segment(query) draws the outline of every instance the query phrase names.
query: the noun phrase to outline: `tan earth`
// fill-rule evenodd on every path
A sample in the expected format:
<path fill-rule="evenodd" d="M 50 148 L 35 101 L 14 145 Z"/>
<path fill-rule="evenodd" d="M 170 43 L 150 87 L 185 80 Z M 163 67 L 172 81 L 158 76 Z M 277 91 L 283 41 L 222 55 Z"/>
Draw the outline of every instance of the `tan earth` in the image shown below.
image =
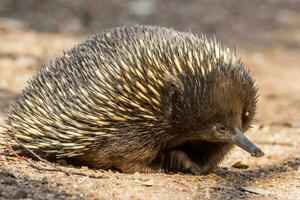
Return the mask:
<path fill-rule="evenodd" d="M 0 199 L 290 199 L 295 200 L 300 198 L 300 59 L 300 26 L 295 21 L 300 19 L 299 11 L 300 5 L 296 6 L 295 1 L 290 0 L 285 2 L 281 1 L 263 2 L 262 4 L 268 6 L 274 10 L 281 10 L 281 5 L 285 9 L 277 25 L 269 30 L 258 27 L 251 37 L 248 31 L 241 25 L 243 21 L 236 23 L 242 36 L 233 40 L 238 46 L 238 53 L 255 78 L 260 89 L 260 95 L 258 111 L 254 128 L 247 135 L 267 154 L 261 158 L 252 158 L 249 154 L 238 148 L 234 149 L 215 172 L 206 176 L 195 176 L 187 174 L 143 174 L 139 173 L 127 174 L 109 171 L 94 170 L 83 167 L 68 166 L 64 163 L 55 164 L 56 168 L 43 162 L 21 157 L 6 156 L 0 150 Z M 61 31 L 49 32 L 39 31 L 29 26 L 23 26 L 24 22 L 3 18 L 0 22 L 0 126 L 4 124 L 5 114 L 16 97 L 25 86 L 27 81 L 41 64 L 61 55 L 63 51 L 67 50 L 87 37 L 88 32 L 77 34 Z M 246 169 L 236 169 L 231 166 L 238 161 L 241 161 L 250 167 Z M 205 2 L 211 10 L 219 9 L 219 5 L 213 5 Z M 255 9 L 257 5 L 247 3 L 248 9 Z M 238 13 L 244 21 L 248 21 L 244 14 Z M 221 35 L 223 28 L 215 32 L 216 36 Z M 257 24 L 249 22 L 253 30 Z M 261 23 L 270 23 L 271 17 Z M 228 35 L 221 40 L 231 40 Z M 237 7 L 243 6 L 237 3 Z M 267 44 L 261 41 L 268 41 Z M 112 22 L 109 26 L 113 26 Z"/>

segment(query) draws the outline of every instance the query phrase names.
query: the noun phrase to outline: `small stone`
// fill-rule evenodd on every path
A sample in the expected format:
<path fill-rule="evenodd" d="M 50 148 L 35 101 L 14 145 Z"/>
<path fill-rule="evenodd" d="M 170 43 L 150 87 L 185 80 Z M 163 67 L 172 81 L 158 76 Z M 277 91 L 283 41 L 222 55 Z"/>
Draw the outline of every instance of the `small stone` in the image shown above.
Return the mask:
<path fill-rule="evenodd" d="M 16 191 L 15 198 L 18 199 L 22 199 L 27 197 L 27 193 L 23 191 L 18 191 L 17 193 Z"/>
<path fill-rule="evenodd" d="M 87 170 L 90 169 L 86 166 L 81 166 L 81 169 Z"/>
<path fill-rule="evenodd" d="M 143 182 L 142 185 L 149 186 L 154 186 L 155 184 L 154 180 L 150 179 L 150 180 Z"/>
<path fill-rule="evenodd" d="M 48 178 L 47 177 L 43 177 L 41 181 L 43 185 L 44 184 L 47 184 L 48 182 Z"/>

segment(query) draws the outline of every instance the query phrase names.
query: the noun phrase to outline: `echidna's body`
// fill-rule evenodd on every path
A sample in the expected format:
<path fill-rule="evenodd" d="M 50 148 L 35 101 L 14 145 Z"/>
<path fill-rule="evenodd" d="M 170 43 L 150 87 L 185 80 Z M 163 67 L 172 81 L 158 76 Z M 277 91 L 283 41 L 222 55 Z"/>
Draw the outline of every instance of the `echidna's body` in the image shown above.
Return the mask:
<path fill-rule="evenodd" d="M 9 116 L 8 128 L 11 133 L 15 133 L 19 141 L 28 148 L 34 150 L 44 156 L 70 157 L 82 163 L 98 168 L 116 168 L 126 172 L 160 170 L 160 169 L 190 171 L 194 173 L 206 172 L 216 166 L 232 146 L 228 139 L 212 139 L 214 124 L 224 121 L 224 117 L 238 123 L 242 131 L 247 129 L 254 115 L 256 92 L 251 78 L 242 65 L 227 48 L 222 48 L 216 41 L 209 41 L 204 37 L 197 37 L 189 33 L 177 32 L 171 29 L 147 26 L 131 26 L 111 30 L 96 35 L 69 51 L 62 57 L 42 67 L 18 98 Z"/>

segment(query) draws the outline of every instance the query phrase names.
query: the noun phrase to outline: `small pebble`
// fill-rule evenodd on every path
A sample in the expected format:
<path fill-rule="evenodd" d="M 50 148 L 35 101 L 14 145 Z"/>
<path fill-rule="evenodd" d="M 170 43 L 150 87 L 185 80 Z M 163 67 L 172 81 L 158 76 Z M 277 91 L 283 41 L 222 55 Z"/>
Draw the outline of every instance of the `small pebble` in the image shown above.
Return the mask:
<path fill-rule="evenodd" d="M 15 197 L 17 199 L 22 199 L 27 197 L 27 193 L 21 190 L 21 191 L 16 192 Z"/>
<path fill-rule="evenodd" d="M 143 182 L 142 185 L 149 186 L 154 186 L 155 184 L 154 180 L 150 179 L 150 180 Z"/>

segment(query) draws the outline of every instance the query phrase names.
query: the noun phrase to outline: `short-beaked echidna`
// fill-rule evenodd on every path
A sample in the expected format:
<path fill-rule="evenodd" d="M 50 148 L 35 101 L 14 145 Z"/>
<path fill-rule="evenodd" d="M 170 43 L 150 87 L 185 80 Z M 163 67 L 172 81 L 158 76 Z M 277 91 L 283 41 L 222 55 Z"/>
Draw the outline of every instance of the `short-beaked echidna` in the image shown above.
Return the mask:
<path fill-rule="evenodd" d="M 222 46 L 215 40 L 209 40 L 203 35 L 199 37 L 192 34 L 161 27 L 133 25 L 109 30 L 95 35 L 72 49 L 54 61 L 41 67 L 37 73 L 31 80 L 13 105 L 7 121 L 8 132 L 26 147 L 45 157 L 64 158 L 71 158 L 83 165 L 106 169 L 114 168 L 125 172 L 180 171 L 201 174 L 213 170 L 235 144 L 247 151 L 253 156 L 263 156 L 262 151 L 246 138 L 243 133 L 248 129 L 254 116 L 257 98 L 257 90 L 253 80 L 241 62 L 229 48 Z"/>

